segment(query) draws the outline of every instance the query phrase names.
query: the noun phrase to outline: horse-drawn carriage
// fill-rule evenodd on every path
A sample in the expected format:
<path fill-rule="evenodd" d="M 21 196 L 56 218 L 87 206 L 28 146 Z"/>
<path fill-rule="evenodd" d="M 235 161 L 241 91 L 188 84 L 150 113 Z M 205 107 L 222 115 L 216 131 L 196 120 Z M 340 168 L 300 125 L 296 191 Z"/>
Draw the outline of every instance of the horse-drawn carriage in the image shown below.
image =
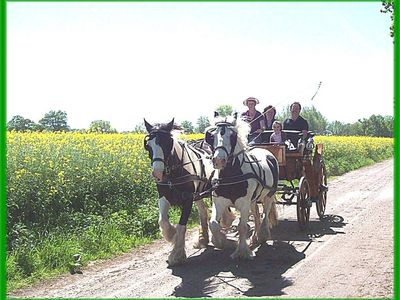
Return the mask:
<path fill-rule="evenodd" d="M 318 215 L 322 218 L 326 207 L 327 191 L 327 179 L 325 166 L 322 157 L 323 144 L 313 144 L 312 133 L 308 133 L 308 138 L 299 144 L 299 150 L 289 150 L 283 145 L 261 144 L 249 146 L 247 142 L 249 126 L 235 116 L 221 119 L 216 115 L 215 125 L 209 127 L 200 145 L 179 141 L 173 137 L 174 120 L 167 124 L 152 125 L 144 121 L 148 134 L 144 140 L 144 147 L 148 152 L 152 168 L 152 175 L 157 184 L 160 211 L 159 224 L 164 237 L 174 245 L 168 259 L 170 266 L 181 263 L 186 260 L 185 245 L 186 224 L 194 202 L 199 210 L 201 227 L 199 233 L 198 247 L 206 247 L 209 241 L 208 228 L 212 231 L 212 242 L 214 246 L 221 249 L 227 247 L 227 240 L 223 228 L 228 228 L 233 220 L 230 207 L 234 207 L 240 214 L 238 227 L 239 241 L 231 258 L 250 258 L 255 255 L 247 243 L 248 219 L 251 213 L 254 217 L 255 228 L 252 238 L 252 245 L 258 245 L 266 242 L 270 236 L 270 230 L 277 222 L 275 194 L 280 194 L 281 198 L 278 203 L 297 205 L 297 215 L 300 228 L 305 229 L 308 224 L 312 202 L 316 203 Z M 181 217 L 176 227 L 171 225 L 168 216 L 168 209 L 172 204 L 182 208 Z M 207 211 L 202 198 L 212 196 L 212 215 L 208 225 Z M 262 203 L 263 211 L 262 222 L 258 204 Z M 205 141 L 210 146 L 203 148 Z"/>
<path fill-rule="evenodd" d="M 276 194 L 281 195 L 277 202 L 280 204 L 297 206 L 297 216 L 299 227 L 303 230 L 308 226 L 310 211 L 313 201 L 316 205 L 316 208 L 319 218 L 323 219 L 327 201 L 327 179 L 326 168 L 323 159 L 323 144 L 318 143 L 314 146 L 314 133 L 308 132 L 307 138 L 300 140 L 296 149 L 290 150 L 287 145 L 283 144 L 264 143 L 252 144 L 253 147 L 262 148 L 267 150 L 274 154 L 279 163 L 279 181 Z M 283 130 L 286 134 L 297 135 L 301 135 L 301 131 L 289 130 Z M 272 131 L 263 132 L 269 135 Z"/>

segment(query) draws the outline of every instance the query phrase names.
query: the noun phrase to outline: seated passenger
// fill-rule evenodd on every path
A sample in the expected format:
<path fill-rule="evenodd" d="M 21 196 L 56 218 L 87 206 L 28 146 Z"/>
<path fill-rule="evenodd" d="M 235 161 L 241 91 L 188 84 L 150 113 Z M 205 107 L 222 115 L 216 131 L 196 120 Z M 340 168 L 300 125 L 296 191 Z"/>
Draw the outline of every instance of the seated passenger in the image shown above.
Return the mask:
<path fill-rule="evenodd" d="M 283 129 L 286 130 L 294 130 L 301 131 L 302 133 L 302 139 L 305 139 L 307 136 L 309 127 L 307 121 L 299 115 L 301 110 L 301 105 L 299 102 L 295 102 L 290 105 L 290 109 L 291 117 L 285 120 L 283 124 Z M 291 142 L 297 149 L 298 145 L 299 135 L 296 133 L 287 133 L 288 140 L 289 138 Z"/>
<path fill-rule="evenodd" d="M 286 136 L 285 132 L 282 132 L 282 124 L 278 121 L 274 121 L 272 125 L 272 128 L 274 132 L 271 135 L 270 139 L 270 143 L 277 144 L 284 144 L 285 140 L 286 140 Z"/>
<path fill-rule="evenodd" d="M 271 130 L 273 124 L 276 119 L 275 120 L 276 111 L 275 107 L 271 106 L 273 105 L 269 105 L 263 109 L 263 114 L 265 117 L 265 126 L 267 130 Z"/>
<path fill-rule="evenodd" d="M 270 141 L 271 132 L 270 132 L 272 129 L 272 125 L 275 120 L 276 110 L 272 105 L 268 105 L 268 106 L 264 108 L 263 112 L 265 125 L 267 131 L 265 131 L 262 133 L 261 140 L 262 143 L 269 143 Z"/>
<path fill-rule="evenodd" d="M 261 141 L 261 139 L 260 135 L 265 129 L 265 124 L 263 116 L 260 112 L 255 109 L 255 107 L 259 102 L 258 98 L 250 97 L 243 101 L 243 104 L 247 106 L 248 110 L 241 115 L 242 119 L 250 124 L 251 128 L 250 133 L 248 139 L 249 142 L 257 143 Z"/>

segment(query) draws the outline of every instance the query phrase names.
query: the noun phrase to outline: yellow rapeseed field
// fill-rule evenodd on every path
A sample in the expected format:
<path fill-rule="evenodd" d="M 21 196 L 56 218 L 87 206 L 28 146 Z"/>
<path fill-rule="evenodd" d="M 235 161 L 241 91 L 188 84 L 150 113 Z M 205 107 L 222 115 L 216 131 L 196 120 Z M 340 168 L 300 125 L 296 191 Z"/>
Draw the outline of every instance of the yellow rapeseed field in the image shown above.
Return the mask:
<path fill-rule="evenodd" d="M 133 210 L 142 205 L 151 205 L 155 207 L 156 192 L 155 185 L 150 176 L 150 162 L 143 148 L 143 134 L 102 134 L 62 133 L 22 133 L 12 132 L 7 134 L 7 164 L 9 228 L 17 223 L 34 224 L 44 228 L 67 224 L 71 213 L 78 212 L 95 214 L 124 209 Z M 324 144 L 324 158 L 329 175 L 339 175 L 352 169 L 391 157 L 393 152 L 393 139 L 387 138 L 318 136 L 315 140 Z M 181 136 L 185 139 L 202 139 L 202 134 Z"/>

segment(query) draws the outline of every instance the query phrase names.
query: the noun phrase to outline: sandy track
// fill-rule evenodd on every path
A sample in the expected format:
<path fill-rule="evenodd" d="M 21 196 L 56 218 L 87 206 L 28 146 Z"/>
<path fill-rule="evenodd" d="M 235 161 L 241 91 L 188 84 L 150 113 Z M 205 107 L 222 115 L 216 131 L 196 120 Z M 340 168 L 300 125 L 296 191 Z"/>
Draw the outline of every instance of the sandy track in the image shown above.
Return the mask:
<path fill-rule="evenodd" d="M 168 267 L 166 260 L 171 246 L 160 240 L 108 261 L 98 262 L 84 269 L 82 275 L 66 275 L 8 294 L 14 297 L 122 298 L 145 297 L 230 297 L 258 296 L 307 297 L 393 297 L 393 160 L 389 160 L 348 173 L 329 182 L 328 200 L 326 213 L 328 217 L 321 222 L 317 217 L 315 205 L 312 206 L 310 228 L 306 233 L 298 230 L 295 206 L 278 206 L 280 224 L 272 231 L 273 240 L 258 248 L 255 259 L 251 261 L 234 261 L 230 259 L 231 250 L 217 250 L 212 247 L 202 250 L 192 249 L 195 234 L 188 235 L 187 247 L 188 259 L 186 264 L 175 267 Z"/>

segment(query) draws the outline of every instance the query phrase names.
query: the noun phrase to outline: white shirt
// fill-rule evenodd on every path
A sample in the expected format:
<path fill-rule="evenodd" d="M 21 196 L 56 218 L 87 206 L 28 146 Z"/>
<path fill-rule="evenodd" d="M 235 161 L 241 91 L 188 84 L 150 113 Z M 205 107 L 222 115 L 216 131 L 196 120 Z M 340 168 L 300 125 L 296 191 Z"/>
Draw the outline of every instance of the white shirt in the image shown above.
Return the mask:
<path fill-rule="evenodd" d="M 280 131 L 277 135 L 274 131 L 271 135 L 270 140 L 270 142 L 283 143 L 282 133 Z"/>

